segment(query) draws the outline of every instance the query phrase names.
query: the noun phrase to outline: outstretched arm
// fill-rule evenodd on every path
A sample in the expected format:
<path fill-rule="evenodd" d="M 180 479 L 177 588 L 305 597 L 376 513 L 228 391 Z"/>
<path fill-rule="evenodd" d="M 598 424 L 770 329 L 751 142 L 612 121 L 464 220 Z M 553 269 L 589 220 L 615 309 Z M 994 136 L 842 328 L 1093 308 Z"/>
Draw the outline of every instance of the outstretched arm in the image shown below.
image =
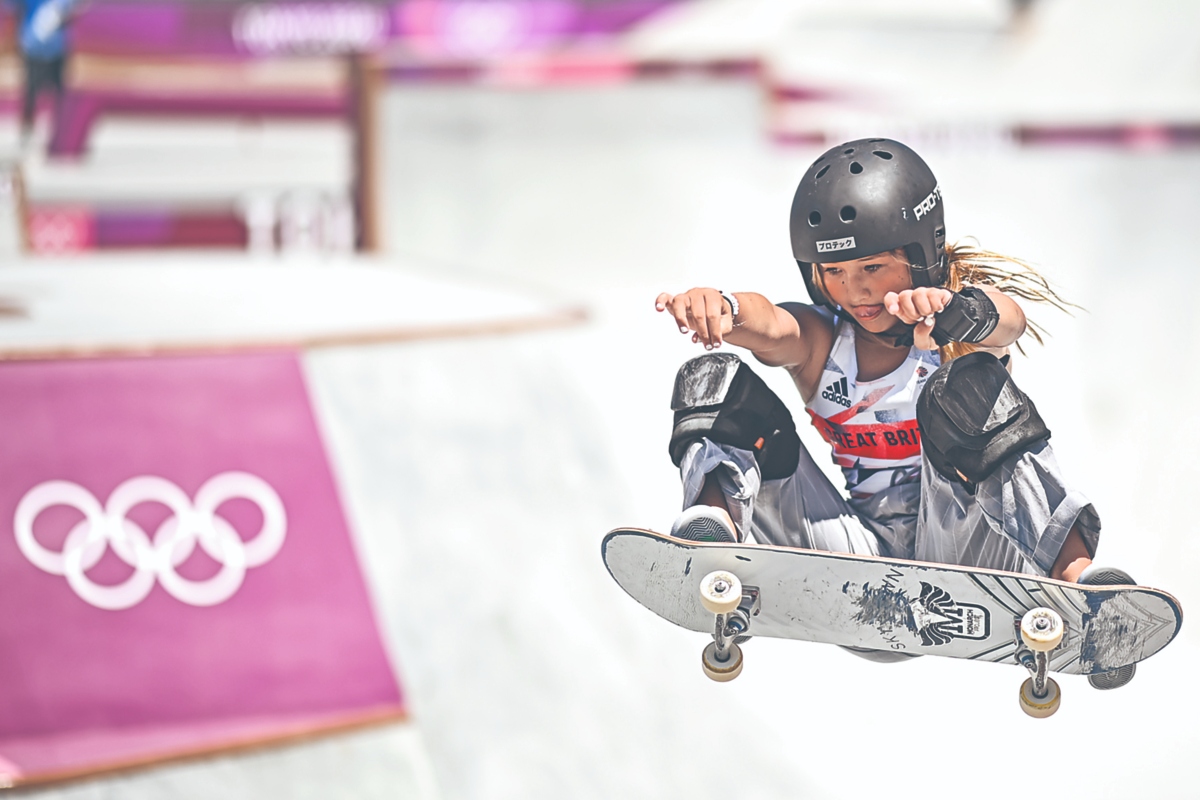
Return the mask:
<path fill-rule="evenodd" d="M 792 370 L 802 369 L 810 362 L 813 351 L 830 335 L 824 329 L 829 325 L 812 307 L 796 304 L 786 307 L 776 306 L 763 296 L 755 293 L 739 293 L 730 296 L 738 305 L 736 318 L 730 303 L 718 290 L 710 288 L 695 288 L 676 296 L 665 292 L 656 297 L 656 311 L 670 313 L 681 333 L 692 333 L 692 340 L 709 350 L 719 347 L 725 342 L 748 349 L 759 361 L 772 366 L 784 366 Z"/>

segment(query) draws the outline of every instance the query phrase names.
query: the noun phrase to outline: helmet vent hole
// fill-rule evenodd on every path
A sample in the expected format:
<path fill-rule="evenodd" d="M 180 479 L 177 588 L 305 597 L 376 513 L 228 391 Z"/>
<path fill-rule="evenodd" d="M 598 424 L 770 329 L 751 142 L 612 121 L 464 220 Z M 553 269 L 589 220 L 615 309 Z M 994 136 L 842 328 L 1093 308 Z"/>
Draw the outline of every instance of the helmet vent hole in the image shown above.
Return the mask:
<path fill-rule="evenodd" d="M 849 169 L 852 174 L 859 174 L 863 172 L 863 166 L 858 162 L 856 161 L 851 163 Z"/>
<path fill-rule="evenodd" d="M 826 165 L 819 170 L 815 176 L 815 178 L 819 178 L 823 177 L 830 168 L 830 165 Z"/>
<path fill-rule="evenodd" d="M 852 148 L 842 151 L 847 155 L 851 155 L 856 151 Z"/>
<path fill-rule="evenodd" d="M 815 227 L 819 226 L 821 222 L 821 217 L 820 213 L 816 211 L 813 211 L 809 214 L 808 219 L 810 226 Z"/>
<path fill-rule="evenodd" d="M 844 206 L 840 211 L 840 217 L 843 222 L 850 222 L 854 220 L 856 216 L 856 209 L 852 206 Z"/>
<path fill-rule="evenodd" d="M 875 143 L 884 141 L 888 141 L 886 139 L 880 138 L 874 138 L 876 139 L 871 139 L 870 138 L 869 143 Z"/>
<path fill-rule="evenodd" d="M 885 160 L 890 160 L 894 157 L 891 153 L 884 151 L 873 151 L 873 154 L 878 157 Z"/>

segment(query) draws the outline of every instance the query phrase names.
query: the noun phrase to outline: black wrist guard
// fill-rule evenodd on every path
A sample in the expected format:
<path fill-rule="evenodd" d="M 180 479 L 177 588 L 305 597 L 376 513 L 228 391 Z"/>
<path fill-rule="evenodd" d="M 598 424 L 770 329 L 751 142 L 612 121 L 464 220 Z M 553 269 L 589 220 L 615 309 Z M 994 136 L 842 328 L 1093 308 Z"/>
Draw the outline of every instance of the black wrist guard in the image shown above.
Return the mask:
<path fill-rule="evenodd" d="M 994 303 L 983 290 L 969 286 L 954 294 L 945 309 L 936 315 L 936 323 L 931 336 L 940 347 L 953 342 L 980 343 L 998 326 L 999 314 Z"/>

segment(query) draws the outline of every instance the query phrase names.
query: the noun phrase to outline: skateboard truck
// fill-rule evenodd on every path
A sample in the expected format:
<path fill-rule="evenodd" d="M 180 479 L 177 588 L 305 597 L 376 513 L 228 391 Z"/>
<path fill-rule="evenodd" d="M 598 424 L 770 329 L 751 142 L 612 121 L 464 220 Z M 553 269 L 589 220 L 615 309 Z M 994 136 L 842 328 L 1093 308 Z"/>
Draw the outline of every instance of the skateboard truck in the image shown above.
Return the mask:
<path fill-rule="evenodd" d="M 1016 655 L 1017 661 L 1027 668 L 1031 676 L 1022 683 L 1019 699 L 1021 708 L 1026 714 L 1038 718 L 1049 717 L 1059 709 L 1061 694 L 1057 683 L 1048 676 L 1050 653 L 1061 644 L 1067 629 L 1061 616 L 1052 609 L 1042 607 L 1030 610 L 1021 618 L 1014 621 L 1016 639 L 1019 645 Z"/>
<path fill-rule="evenodd" d="M 736 576 L 724 570 L 718 570 L 707 575 L 702 579 L 700 587 L 700 599 L 705 608 L 715 614 L 713 642 L 706 646 L 702 654 L 702 666 L 706 675 L 713 680 L 723 682 L 732 680 L 740 674 L 743 664 L 743 657 L 739 644 L 749 638 L 750 619 L 761 611 L 758 587 L 744 587 Z"/>

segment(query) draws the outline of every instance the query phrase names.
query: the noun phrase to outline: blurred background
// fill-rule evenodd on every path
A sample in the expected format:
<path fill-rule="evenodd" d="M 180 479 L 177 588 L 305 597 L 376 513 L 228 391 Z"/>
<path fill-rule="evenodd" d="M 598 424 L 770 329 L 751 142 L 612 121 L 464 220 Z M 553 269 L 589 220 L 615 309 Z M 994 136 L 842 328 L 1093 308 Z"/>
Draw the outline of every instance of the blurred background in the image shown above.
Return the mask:
<path fill-rule="evenodd" d="M 61 51 L 33 57 L 16 7 L 0 24 L 0 354 L 11 360 L 287 345 L 297 352 L 384 640 L 406 698 L 406 723 L 24 791 L 55 798 L 261 796 L 484 798 L 617 797 L 1006 797 L 1030 779 L 1060 796 L 1194 798 L 1200 697 L 1189 667 L 1200 653 L 1193 626 L 1118 692 L 1092 692 L 1083 679 L 1063 678 L 1063 709 L 1050 721 L 1027 720 L 1016 707 L 1022 670 L 933 659 L 879 666 L 817 644 L 752 641 L 743 675 L 731 685 L 709 684 L 697 664 L 704 637 L 671 627 L 629 599 L 604 572 L 598 542 L 614 526 L 667 528 L 680 507 L 678 480 L 666 453 L 674 369 L 699 351 L 653 310 L 655 294 L 703 285 L 803 300 L 786 230 L 792 191 L 809 163 L 831 145 L 868 135 L 898 138 L 921 152 L 941 181 L 949 235 L 1034 262 L 1079 310 L 1072 315 L 1026 308 L 1051 334 L 1017 361 L 1015 375 L 1052 428 L 1058 461 L 1104 519 L 1099 557 L 1191 605 L 1200 585 L 1200 540 L 1192 535 L 1200 437 L 1186 399 L 1200 391 L 1195 300 L 1200 290 L 1200 4 L 1180 0 L 422 0 L 315 2 L 92 0 L 66 7 Z M 797 415 L 804 411 L 785 374 L 758 369 Z M 32 57 L 43 77 L 32 108 L 25 99 Z M 808 429 L 801 435 L 824 465 L 821 440 Z M 61 92 L 46 63 L 62 62 Z"/>

